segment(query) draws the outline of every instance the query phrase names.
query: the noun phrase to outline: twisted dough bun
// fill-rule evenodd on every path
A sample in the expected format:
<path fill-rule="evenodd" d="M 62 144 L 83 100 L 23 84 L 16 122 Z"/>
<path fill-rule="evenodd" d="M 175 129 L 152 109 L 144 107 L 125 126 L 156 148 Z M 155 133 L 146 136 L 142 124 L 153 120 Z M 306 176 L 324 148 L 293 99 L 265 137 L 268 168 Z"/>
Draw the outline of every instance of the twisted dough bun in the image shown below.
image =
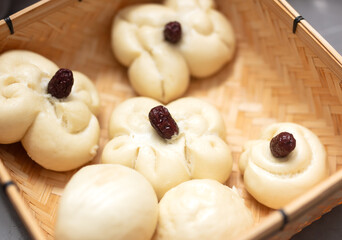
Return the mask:
<path fill-rule="evenodd" d="M 8 144 L 20 141 L 31 158 L 45 168 L 57 171 L 66 171 L 79 167 L 92 159 L 97 152 L 99 135 L 99 125 L 95 115 L 99 110 L 99 97 L 94 85 L 86 76 L 78 72 L 73 72 L 74 80 L 72 91 L 68 97 L 63 99 L 57 99 L 47 93 L 47 86 L 50 80 L 59 68 L 51 61 L 35 53 L 21 50 L 4 52 L 0 57 L 0 143 Z"/>
<path fill-rule="evenodd" d="M 239 164 L 240 170 L 244 176 L 244 183 L 247 190 L 257 201 L 271 208 L 277 209 L 282 207 L 324 179 L 328 174 L 325 149 L 316 135 L 306 128 L 297 124 L 291 123 L 278 123 L 270 126 L 263 131 L 260 140 L 251 141 L 246 144 L 240 158 Z M 270 151 L 270 140 L 281 132 L 288 132 L 292 134 L 296 140 L 296 147 L 289 155 L 283 158 L 275 158 Z"/>
<path fill-rule="evenodd" d="M 57 218 L 55 235 L 57 240 L 92 240 L 96 239 L 107 240 L 147 240 L 151 239 L 156 227 L 158 215 L 158 203 L 156 195 L 151 185 L 142 175 L 131 169 L 120 165 L 110 164 L 100 164 L 87 166 L 78 171 L 72 178 L 67 185 L 60 201 Z"/>
<path fill-rule="evenodd" d="M 252 215 L 248 208 L 244 205 L 244 201 L 237 193 L 234 188 L 232 189 L 213 180 L 204 179 L 202 180 L 192 180 L 181 184 L 168 191 L 159 203 L 159 217 L 158 224 L 154 240 L 169 240 L 173 239 L 182 240 L 190 240 L 207 239 L 216 240 L 235 239 L 240 234 L 252 226 L 254 222 Z"/>
<path fill-rule="evenodd" d="M 171 188 L 185 181 L 195 178 L 207 178 L 214 179 L 222 183 L 226 181 L 230 174 L 232 169 L 232 156 L 229 148 L 224 141 L 225 137 L 225 126 L 221 115 L 214 107 L 207 103 L 195 98 L 184 98 L 170 103 L 167 107 L 172 116 L 178 125 L 179 129 L 179 135 L 167 141 L 160 137 L 152 127 L 148 117 L 149 111 L 160 103 L 152 99 L 143 97 L 138 97 L 127 100 L 119 105 L 113 112 L 110 121 L 110 129 L 109 134 L 112 140 L 108 142 L 103 151 L 102 158 L 102 163 L 118 163 L 135 169 L 143 175 L 150 181 L 156 192 L 159 199 Z"/>
<path fill-rule="evenodd" d="M 112 29 L 112 48 L 118 61 L 129 68 L 128 75 L 132 86 L 139 95 L 150 97 L 166 103 L 179 97 L 186 91 L 189 83 L 190 75 L 197 77 L 206 77 L 213 74 L 217 71 L 233 57 L 235 46 L 235 40 L 233 30 L 225 16 L 214 9 L 214 0 L 204 0 L 200 1 L 192 0 L 185 1 L 179 0 L 166 0 L 163 5 L 159 4 L 144 4 L 131 6 L 123 9 L 115 17 Z M 170 44 L 164 40 L 163 31 L 165 24 L 176 20 L 181 24 L 182 32 L 181 40 L 176 44 Z"/>

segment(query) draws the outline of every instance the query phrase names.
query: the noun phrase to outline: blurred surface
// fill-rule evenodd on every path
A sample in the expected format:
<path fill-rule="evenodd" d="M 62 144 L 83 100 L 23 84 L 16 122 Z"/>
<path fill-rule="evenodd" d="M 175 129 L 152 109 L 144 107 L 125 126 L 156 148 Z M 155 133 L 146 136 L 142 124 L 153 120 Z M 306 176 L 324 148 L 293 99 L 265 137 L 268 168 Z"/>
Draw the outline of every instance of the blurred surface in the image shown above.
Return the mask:
<path fill-rule="evenodd" d="M 287 0 L 291 5 L 340 53 L 342 53 L 342 41 L 340 40 L 342 36 L 342 0 Z M 342 218 L 342 206 L 338 206 L 329 213 L 325 214 L 322 218 L 315 222 L 293 237 L 292 240 L 299 240 L 322 239 L 329 240 L 342 239 L 342 230 L 341 226 Z M 0 226 L 1 240 L 30 239 L 25 229 L 3 191 L 0 189 Z M 0 0 L 0 19 L 36 2 L 38 0 Z"/>
<path fill-rule="evenodd" d="M 342 0 L 287 0 L 296 10 L 302 16 L 329 42 L 341 55 L 342 51 L 342 43 L 341 39 L 342 35 Z"/>
<path fill-rule="evenodd" d="M 30 239 L 30 238 L 24 226 L 21 222 L 16 212 L 13 208 L 12 205 L 8 199 L 2 188 L 1 187 L 0 194 L 0 234 L 0 239 L 3 240 L 26 240 Z"/>
<path fill-rule="evenodd" d="M 38 0 L 0 0 L 0 19 L 1 19 L 18 11 L 26 7 L 31 5 L 36 2 L 38 2 Z"/>
<path fill-rule="evenodd" d="M 342 52 L 342 43 L 341 39 L 342 35 L 342 0 L 287 0 L 296 10 L 301 15 L 336 49 L 341 54 Z M 342 230 L 341 226 L 342 218 L 342 205 L 340 205 L 332 210 L 332 211 L 326 214 L 320 219 L 304 229 L 293 237 L 292 240 L 305 240 L 322 239 L 329 240 L 342 239 Z"/>

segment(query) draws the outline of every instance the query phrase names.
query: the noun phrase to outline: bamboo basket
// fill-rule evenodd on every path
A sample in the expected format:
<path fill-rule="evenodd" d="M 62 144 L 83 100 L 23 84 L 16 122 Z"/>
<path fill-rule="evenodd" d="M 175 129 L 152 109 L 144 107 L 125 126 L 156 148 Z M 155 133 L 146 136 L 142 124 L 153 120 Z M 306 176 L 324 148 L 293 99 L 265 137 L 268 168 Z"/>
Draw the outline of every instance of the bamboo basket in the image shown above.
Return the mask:
<path fill-rule="evenodd" d="M 342 166 L 342 85 L 342 58 L 304 19 L 299 23 L 295 35 L 292 31 L 293 22 L 298 13 L 284 0 L 217 0 L 218 9 L 226 15 L 232 23 L 237 36 L 237 51 L 233 60 L 220 71 L 207 79 L 193 79 L 185 95 L 198 97 L 215 105 L 223 114 L 227 130 L 227 141 L 233 152 L 234 163 L 232 175 L 227 182 L 228 186 L 236 186 L 258 222 L 252 230 L 244 234 L 240 239 L 287 239 L 342 201 L 342 171 L 339 171 Z M 60 66 L 80 71 L 92 78 L 100 94 L 102 103 L 101 112 L 98 117 L 101 127 L 100 149 L 97 156 L 91 163 L 98 162 L 104 145 L 108 140 L 107 131 L 110 114 L 116 105 L 126 99 L 135 96 L 127 78 L 127 69 L 119 64 L 115 59 L 110 48 L 110 32 L 112 20 L 117 10 L 126 5 L 143 1 L 83 0 L 44 0 L 11 16 L 14 34 L 11 34 L 8 26 L 4 20 L 0 20 L 0 52 L 12 49 L 27 49 L 43 55 L 55 62 Z M 306 126 L 319 136 L 327 151 L 330 174 L 329 178 L 288 205 L 281 211 L 269 209 L 255 201 L 246 191 L 237 164 L 244 143 L 248 140 L 258 138 L 260 131 L 269 124 L 280 121 L 290 121 Z M 34 238 L 53 239 L 55 222 L 59 199 L 65 185 L 76 170 L 62 173 L 44 169 L 29 159 L 20 143 L 0 146 L 0 156 L 10 176 L 19 188 L 21 196 L 29 209 L 17 208 L 21 216 L 27 211 L 33 215 L 35 222 L 27 225 Z M 41 237 L 33 225 L 37 225 L 45 237 Z"/>

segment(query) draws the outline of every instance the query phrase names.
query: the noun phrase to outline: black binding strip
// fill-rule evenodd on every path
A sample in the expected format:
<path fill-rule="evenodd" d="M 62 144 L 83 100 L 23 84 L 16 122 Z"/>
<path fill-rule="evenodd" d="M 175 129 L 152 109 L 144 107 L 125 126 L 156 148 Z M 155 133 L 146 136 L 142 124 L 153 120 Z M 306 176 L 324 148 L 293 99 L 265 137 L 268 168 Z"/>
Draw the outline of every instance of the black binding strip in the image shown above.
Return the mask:
<path fill-rule="evenodd" d="M 2 186 L 3 190 L 6 191 L 7 187 L 9 187 L 11 185 L 15 185 L 15 183 L 14 182 L 10 180 L 10 181 L 5 182 Z"/>
<path fill-rule="evenodd" d="M 294 19 L 293 24 L 293 33 L 295 33 L 297 28 L 298 23 L 305 18 L 301 16 L 298 16 Z"/>
<path fill-rule="evenodd" d="M 4 20 L 8 26 L 9 29 L 11 34 L 14 34 L 14 30 L 12 22 L 10 18 L 11 17 L 7 17 L 5 18 L 4 19 Z"/>
<path fill-rule="evenodd" d="M 283 220 L 282 226 L 281 226 L 280 230 L 283 230 L 285 226 L 289 221 L 288 217 L 284 210 L 282 209 L 277 210 L 281 213 Z"/>

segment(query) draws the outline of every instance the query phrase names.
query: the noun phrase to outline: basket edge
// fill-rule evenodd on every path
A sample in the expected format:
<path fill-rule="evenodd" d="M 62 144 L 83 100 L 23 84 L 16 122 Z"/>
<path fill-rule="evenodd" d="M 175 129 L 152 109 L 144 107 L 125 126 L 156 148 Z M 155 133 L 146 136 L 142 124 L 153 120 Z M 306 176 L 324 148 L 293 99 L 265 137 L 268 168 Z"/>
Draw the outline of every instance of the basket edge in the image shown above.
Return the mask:
<path fill-rule="evenodd" d="M 20 194 L 19 189 L 12 179 L 8 171 L 1 158 L 0 159 L 0 182 L 8 198 L 11 202 L 22 221 L 25 227 L 32 238 L 37 240 L 41 240 L 45 239 L 44 234 L 41 229 L 32 213 L 24 200 Z"/>
<path fill-rule="evenodd" d="M 18 26 L 17 24 L 15 29 L 20 29 L 25 27 L 26 25 L 34 22 L 41 17 L 47 16 L 51 13 L 57 9 L 52 7 L 47 4 L 58 3 L 52 6 L 57 5 L 58 9 L 62 8 L 75 2 L 73 1 L 61 0 L 57 1 L 47 0 L 38 3 L 27 8 L 17 13 L 12 15 L 14 22 L 18 21 Z M 317 44 L 322 46 L 321 53 L 319 54 L 325 54 L 332 58 L 335 62 L 337 71 L 331 68 L 336 75 L 342 78 L 342 61 L 341 57 L 331 45 L 313 28 L 312 28 L 310 24 L 305 21 L 298 24 L 298 30 L 297 28 L 298 38 L 299 36 L 303 42 L 303 37 L 310 35 L 312 39 L 306 41 L 312 41 L 312 43 Z M 7 37 L 9 35 L 9 31 L 7 25 L 4 20 L 0 20 L 0 39 Z M 34 17 L 28 19 L 24 17 L 26 17 L 26 13 L 30 12 L 34 10 L 41 10 L 39 9 L 45 10 L 39 13 Z M 281 4 L 289 5 L 286 1 L 282 0 L 268 0 L 274 2 L 278 2 Z M 288 13 L 293 20 L 297 13 L 293 8 L 293 12 L 291 9 L 288 11 L 294 13 L 291 15 Z M 46 5 L 51 7 L 50 11 L 43 9 Z M 278 221 L 277 224 L 273 224 L 273 229 L 278 226 Z M 314 53 L 321 57 L 316 51 Z M 330 67 L 332 65 L 326 64 Z M 5 34 L 1 31 L 4 30 Z M 338 174 L 336 172 L 334 175 Z"/>
<path fill-rule="evenodd" d="M 296 33 L 297 37 L 311 49 L 332 71 L 338 78 L 342 78 L 342 58 L 341 54 L 336 51 L 327 40 L 326 40 L 311 26 L 309 22 L 304 19 L 298 23 Z M 277 14 L 282 20 L 286 24 L 291 28 L 296 17 L 301 15 L 285 0 L 266 0 L 263 2 L 267 3 L 267 6 L 272 8 L 276 12 L 281 14 Z"/>
<path fill-rule="evenodd" d="M 266 239 L 274 237 L 278 233 L 283 230 L 286 224 L 294 221 L 303 215 L 307 214 L 312 209 L 316 207 L 322 202 L 329 199 L 334 196 L 336 190 L 341 190 L 342 186 L 342 170 L 340 170 L 334 174 L 299 197 L 287 205 L 280 211 L 279 210 L 272 213 L 268 216 L 259 224 L 255 226 L 247 232 L 245 234 L 241 235 L 239 239 L 245 240 L 254 239 L 254 240 L 261 239 Z M 286 222 L 284 217 L 286 216 Z"/>
<path fill-rule="evenodd" d="M 12 22 L 14 28 L 14 32 L 21 29 L 30 24 L 58 10 L 76 2 L 76 0 L 72 1 L 68 0 L 41 0 L 32 5 L 29 6 L 9 16 L 9 18 Z M 10 35 L 11 35 L 11 31 L 9 29 L 5 20 L 1 18 L 0 23 L 0 40 L 4 39 Z"/>

